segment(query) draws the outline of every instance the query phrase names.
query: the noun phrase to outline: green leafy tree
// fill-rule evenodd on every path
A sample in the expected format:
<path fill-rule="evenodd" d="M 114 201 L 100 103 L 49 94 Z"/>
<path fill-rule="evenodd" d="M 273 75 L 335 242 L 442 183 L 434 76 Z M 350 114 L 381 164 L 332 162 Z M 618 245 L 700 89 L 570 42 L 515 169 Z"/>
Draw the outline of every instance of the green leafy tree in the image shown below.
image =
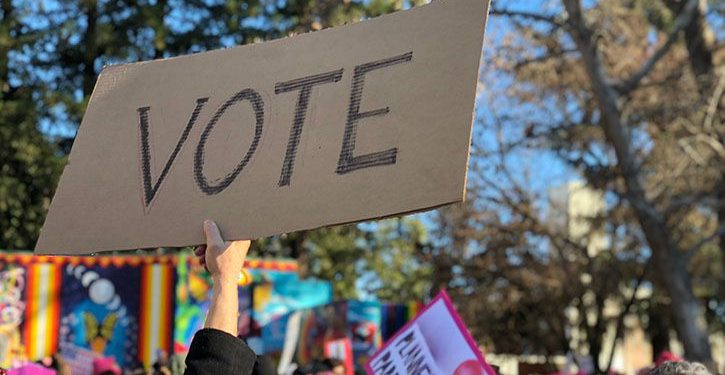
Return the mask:
<path fill-rule="evenodd" d="M 257 240 L 253 244 L 252 253 L 264 256 L 280 256 L 298 259 L 302 265 L 301 275 L 332 281 L 336 298 L 347 299 L 376 297 L 384 301 L 397 302 L 419 301 L 429 297 L 431 269 L 429 265 L 419 259 L 418 254 L 421 249 L 430 246 L 422 223 L 418 220 L 410 218 L 385 220 L 373 223 L 339 226 L 299 232 Z"/>
<path fill-rule="evenodd" d="M 104 65 L 170 57 L 219 48 L 258 42 L 343 24 L 415 5 L 421 1 L 383 0 L 365 1 L 295 0 L 280 2 L 253 0 L 79 0 L 38 2 L 5 0 L 1 33 L 3 83 L 7 86 L 8 76 L 14 76 L 17 83 L 5 92 L 19 90 L 23 92 L 3 95 L 3 141 L 13 139 L 12 147 L 4 148 L 2 156 L 4 193 L 1 209 L 9 215 L 2 226 L 7 242 L 4 247 L 32 247 L 56 182 L 63 155 L 69 152 L 75 130 L 79 124 L 98 75 Z M 371 234 L 353 225 L 291 234 L 259 241 L 260 253 L 301 259 L 306 274 L 336 280 L 339 296 L 351 297 L 356 295 L 355 279 L 368 272 L 359 261 L 362 241 Z M 15 62 L 8 62 L 10 52 L 14 52 Z"/>
<path fill-rule="evenodd" d="M 6 0 L 1 2 L 0 38 L 0 248 L 9 249 L 29 249 L 33 248 L 39 232 L 62 166 L 62 159 L 57 152 L 56 146 L 52 143 L 39 131 L 37 123 L 39 117 L 34 95 L 36 87 L 24 85 L 22 80 L 26 78 L 28 73 L 21 61 L 16 57 L 18 52 L 35 41 L 36 35 L 24 31 L 24 25 L 18 17 L 18 11 L 11 0 Z"/>
<path fill-rule="evenodd" d="M 415 218 L 398 218 L 376 222 L 368 233 L 362 251 L 357 254 L 363 254 L 364 272 L 361 282 L 363 290 L 383 300 L 396 302 L 423 301 L 438 292 L 432 286 L 432 277 L 433 269 L 431 264 L 420 257 L 423 253 L 432 246 L 425 227 L 421 221 Z"/>

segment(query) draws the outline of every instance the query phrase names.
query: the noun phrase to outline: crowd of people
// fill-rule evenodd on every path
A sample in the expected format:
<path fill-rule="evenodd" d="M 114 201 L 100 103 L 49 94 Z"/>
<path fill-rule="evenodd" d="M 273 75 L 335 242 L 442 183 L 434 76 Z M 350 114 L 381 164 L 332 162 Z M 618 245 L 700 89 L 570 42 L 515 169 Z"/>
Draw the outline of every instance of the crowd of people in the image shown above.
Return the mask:
<path fill-rule="evenodd" d="M 168 375 L 185 373 L 185 367 L 183 363 L 174 363 L 177 357 L 162 356 L 148 369 L 141 366 L 134 369 L 122 369 L 112 357 L 98 358 L 92 361 L 92 375 Z M 0 375 L 73 375 L 72 369 L 59 353 L 53 356 L 9 370 L 0 369 Z M 319 360 L 315 360 L 304 366 L 294 369 L 290 375 L 346 375 L 346 369 L 342 361 L 332 358 L 326 358 Z M 253 374 L 272 375 L 277 375 L 273 362 L 268 357 L 258 357 L 259 363 L 254 369 Z M 207 372 L 199 372 L 206 374 Z"/>
<path fill-rule="evenodd" d="M 212 297 L 204 327 L 195 334 L 183 365 L 183 374 L 190 375 L 235 374 L 277 375 L 273 361 L 265 356 L 258 356 L 238 335 L 237 315 L 238 307 L 237 281 L 251 243 L 250 241 L 225 241 L 214 221 L 205 221 L 203 226 L 207 244 L 195 248 L 195 254 L 211 274 L 213 283 Z M 651 367 L 641 370 L 638 375 L 710 375 L 708 369 L 700 363 L 691 363 L 675 357 L 663 357 Z M 71 369 L 59 354 L 9 371 L 0 369 L 0 375 L 71 375 Z M 344 364 L 336 359 L 327 358 L 314 361 L 307 365 L 296 369 L 291 375 L 342 375 L 347 373 Z M 151 369 L 140 368 L 124 372 L 128 374 L 168 375 L 182 372 L 181 368 L 174 368 L 174 362 L 164 353 L 159 355 L 157 361 Z M 93 375 L 120 375 L 125 374 L 112 358 L 96 358 L 93 362 Z"/>

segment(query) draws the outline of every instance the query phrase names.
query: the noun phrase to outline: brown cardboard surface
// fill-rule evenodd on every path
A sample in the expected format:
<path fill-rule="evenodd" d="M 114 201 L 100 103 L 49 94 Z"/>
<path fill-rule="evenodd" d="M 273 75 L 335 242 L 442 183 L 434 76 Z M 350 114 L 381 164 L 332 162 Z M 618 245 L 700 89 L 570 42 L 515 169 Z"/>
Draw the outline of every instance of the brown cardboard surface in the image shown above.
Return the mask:
<path fill-rule="evenodd" d="M 183 246 L 203 243 L 202 223 L 205 218 L 217 221 L 226 239 L 247 239 L 422 210 L 463 200 L 473 112 L 488 0 L 439 0 L 430 4 L 359 23 L 263 43 L 162 60 L 106 67 L 99 77 L 35 250 L 36 254 L 83 254 L 101 251 L 168 246 Z"/>

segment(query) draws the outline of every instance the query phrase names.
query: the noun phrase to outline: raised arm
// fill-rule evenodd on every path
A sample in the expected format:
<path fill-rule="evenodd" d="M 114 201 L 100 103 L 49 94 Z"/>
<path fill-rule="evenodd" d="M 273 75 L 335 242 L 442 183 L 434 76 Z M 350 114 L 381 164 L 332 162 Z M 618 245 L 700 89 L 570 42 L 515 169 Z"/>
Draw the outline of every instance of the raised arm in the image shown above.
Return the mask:
<path fill-rule="evenodd" d="M 204 231 L 206 236 L 207 244 L 198 247 L 195 252 L 211 274 L 213 283 L 213 293 L 209 309 L 204 327 L 216 329 L 230 334 L 236 337 L 238 333 L 238 295 L 237 290 L 239 277 L 250 245 L 250 241 L 238 241 L 224 242 L 217 225 L 212 221 L 208 220 L 204 222 Z"/>
<path fill-rule="evenodd" d="M 213 285 L 213 293 L 204 328 L 195 334 L 186 361 L 187 367 L 185 374 L 189 375 L 204 374 L 251 374 L 256 367 L 257 356 L 244 342 L 237 337 L 238 302 L 237 283 L 251 241 L 240 241 L 224 242 L 216 223 L 208 220 L 203 224 L 207 244 L 198 247 L 195 252 L 212 275 Z"/>

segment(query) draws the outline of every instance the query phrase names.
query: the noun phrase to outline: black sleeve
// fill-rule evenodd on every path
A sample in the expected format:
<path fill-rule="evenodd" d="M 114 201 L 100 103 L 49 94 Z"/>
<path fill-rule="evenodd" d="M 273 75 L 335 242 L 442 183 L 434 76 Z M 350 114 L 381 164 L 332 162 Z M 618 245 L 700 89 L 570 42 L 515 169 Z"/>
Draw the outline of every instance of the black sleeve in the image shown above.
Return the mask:
<path fill-rule="evenodd" d="M 257 358 L 254 352 L 241 340 L 225 332 L 218 330 L 209 328 L 205 328 L 197 332 L 193 339 L 188 353 L 186 359 L 186 366 L 185 375 L 230 374 L 238 374 L 243 375 L 252 374 Z"/>
<path fill-rule="evenodd" d="M 259 356 L 258 355 L 253 374 L 256 375 L 278 375 L 275 368 L 274 364 L 269 357 L 265 356 Z"/>

